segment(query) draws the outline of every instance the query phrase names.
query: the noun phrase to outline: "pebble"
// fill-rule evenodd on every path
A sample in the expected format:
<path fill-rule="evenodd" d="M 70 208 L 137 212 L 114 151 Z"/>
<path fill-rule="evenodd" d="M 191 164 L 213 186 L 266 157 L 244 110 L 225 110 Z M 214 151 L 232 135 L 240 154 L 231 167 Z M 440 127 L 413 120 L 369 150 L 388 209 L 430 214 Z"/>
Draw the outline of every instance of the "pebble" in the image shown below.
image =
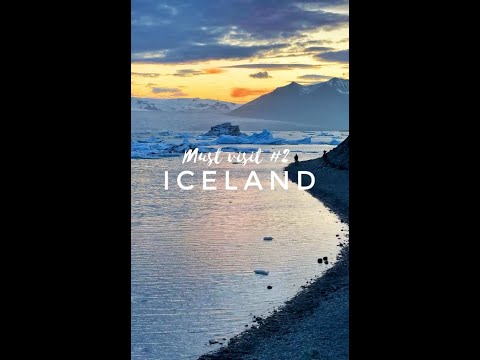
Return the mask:
<path fill-rule="evenodd" d="M 267 286 L 267 289 L 272 289 L 272 286 L 268 285 L 270 286 Z"/>
<path fill-rule="evenodd" d="M 269 271 L 261 269 L 256 269 L 253 271 L 257 274 L 262 275 L 268 275 L 269 273 Z"/>
<path fill-rule="evenodd" d="M 311 351 L 309 355 L 310 359 L 320 359 L 320 354 L 318 350 L 315 349 Z"/>
<path fill-rule="evenodd" d="M 343 281 L 347 281 L 346 286 L 348 290 L 348 270 L 344 275 L 343 272 L 349 268 L 340 267 L 341 272 L 333 280 L 338 281 L 334 286 L 326 276 L 324 289 L 315 289 L 313 295 L 322 294 L 321 298 L 328 297 L 327 302 L 321 302 L 322 306 L 332 304 L 331 308 L 327 307 L 329 311 L 318 312 L 315 306 L 315 312 L 311 315 L 315 321 L 306 321 L 294 326 L 289 330 L 289 321 L 282 325 L 281 334 L 268 332 L 271 322 L 267 321 L 265 331 L 255 331 L 251 332 L 246 328 L 248 335 L 243 338 L 243 346 L 234 346 L 233 349 L 240 350 L 238 358 L 261 359 L 273 359 L 278 358 L 276 353 L 272 354 L 273 350 L 271 345 L 274 345 L 276 351 L 282 354 L 285 358 L 311 360 L 331 358 L 331 359 L 344 358 L 348 351 L 348 341 L 343 338 L 339 341 L 330 341 L 340 339 L 344 333 L 348 333 L 348 307 L 346 303 L 344 292 L 339 290 L 345 289 Z M 303 302 L 310 304 L 307 297 L 308 291 L 299 295 L 300 302 L 293 302 L 293 306 L 286 314 L 296 314 L 296 309 L 301 308 Z M 251 344 L 268 335 L 277 344 L 273 344 L 270 340 L 265 342 L 266 347 L 252 347 Z M 344 235 L 338 239 L 348 250 L 348 228 L 342 230 Z M 319 323 L 331 325 L 331 331 L 320 334 L 318 327 Z M 233 358 L 226 352 L 222 352 L 223 357 L 212 357 L 216 359 L 224 359 Z M 290 345 L 286 339 L 295 339 Z M 285 337 L 289 333 L 293 333 L 295 336 Z M 301 321 L 294 317 L 291 324 L 295 321 Z M 322 344 L 321 348 L 314 345 Z M 341 224 L 349 222 L 345 220 Z M 341 248 L 342 252 L 346 249 Z M 321 306 L 318 310 L 323 309 Z"/>

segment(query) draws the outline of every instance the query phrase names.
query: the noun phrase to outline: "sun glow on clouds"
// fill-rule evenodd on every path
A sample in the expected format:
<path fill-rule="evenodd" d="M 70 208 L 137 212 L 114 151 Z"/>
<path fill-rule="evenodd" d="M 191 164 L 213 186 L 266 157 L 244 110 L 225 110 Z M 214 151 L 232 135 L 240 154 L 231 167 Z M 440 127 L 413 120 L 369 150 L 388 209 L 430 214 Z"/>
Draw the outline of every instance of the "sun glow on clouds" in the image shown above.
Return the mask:
<path fill-rule="evenodd" d="M 295 6 L 289 1 L 280 0 L 273 6 L 261 1 L 248 2 L 257 10 L 242 21 L 236 21 L 245 10 L 245 1 L 232 0 L 224 8 L 215 6 L 210 2 L 185 1 L 182 7 L 169 0 L 164 1 L 165 6 L 160 9 L 152 8 L 147 15 L 156 25 L 146 25 L 141 20 L 147 10 L 137 6 L 138 0 L 132 0 L 132 34 L 131 95 L 137 97 L 163 98 L 182 97 L 198 97 L 245 103 L 278 87 L 287 85 L 293 81 L 306 84 L 327 80 L 332 77 L 348 78 L 348 51 L 349 47 L 348 18 L 348 1 L 326 0 L 317 6 L 309 5 Z M 284 17 L 289 21 L 273 21 L 277 16 Z M 166 33 L 170 36 L 159 36 Z M 227 15 L 220 18 L 221 13 Z M 168 20 L 170 24 L 163 24 Z"/>
<path fill-rule="evenodd" d="M 257 96 L 262 95 L 266 93 L 271 92 L 272 89 L 258 89 L 240 88 L 234 87 L 236 88 L 233 88 L 230 95 L 234 98 L 239 98 L 250 97 L 253 95 Z"/>
<path fill-rule="evenodd" d="M 225 72 L 225 70 L 218 68 L 212 68 L 208 69 L 204 69 L 204 72 L 207 74 L 217 74 Z"/>

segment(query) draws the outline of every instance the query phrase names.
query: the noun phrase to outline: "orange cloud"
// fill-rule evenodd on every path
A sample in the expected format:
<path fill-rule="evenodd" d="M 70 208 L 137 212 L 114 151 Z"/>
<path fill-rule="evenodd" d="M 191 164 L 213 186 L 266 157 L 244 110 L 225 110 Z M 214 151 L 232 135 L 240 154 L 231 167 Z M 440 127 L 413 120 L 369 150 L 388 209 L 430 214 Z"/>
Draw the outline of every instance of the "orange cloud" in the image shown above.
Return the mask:
<path fill-rule="evenodd" d="M 204 73 L 209 74 L 217 74 L 225 72 L 225 70 L 218 68 L 211 68 L 207 69 L 203 69 Z"/>
<path fill-rule="evenodd" d="M 231 92 L 231 96 L 234 97 L 243 97 L 255 95 L 261 95 L 267 93 L 271 91 L 270 89 L 260 89 L 240 88 L 233 88 Z"/>

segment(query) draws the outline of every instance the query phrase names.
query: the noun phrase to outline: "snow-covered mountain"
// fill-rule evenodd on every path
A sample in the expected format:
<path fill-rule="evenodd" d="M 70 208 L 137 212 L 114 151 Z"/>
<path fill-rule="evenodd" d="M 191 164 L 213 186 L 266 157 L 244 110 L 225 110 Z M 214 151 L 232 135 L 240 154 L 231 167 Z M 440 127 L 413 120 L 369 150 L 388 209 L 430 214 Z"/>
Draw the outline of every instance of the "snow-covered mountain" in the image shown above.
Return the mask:
<path fill-rule="evenodd" d="M 190 98 L 166 99 L 144 98 L 139 98 L 131 97 L 131 111 L 173 111 L 196 112 L 210 112 L 225 113 L 235 109 L 241 105 L 230 102 L 220 101 L 208 99 Z"/>
<path fill-rule="evenodd" d="M 229 115 L 242 117 L 268 119 L 274 120 L 293 121 L 300 123 L 311 124 L 322 127 L 326 129 L 348 129 L 349 109 L 349 80 L 333 78 L 328 81 L 306 86 L 293 82 L 286 86 L 277 88 L 270 93 L 263 95 L 258 98 L 231 111 Z"/>

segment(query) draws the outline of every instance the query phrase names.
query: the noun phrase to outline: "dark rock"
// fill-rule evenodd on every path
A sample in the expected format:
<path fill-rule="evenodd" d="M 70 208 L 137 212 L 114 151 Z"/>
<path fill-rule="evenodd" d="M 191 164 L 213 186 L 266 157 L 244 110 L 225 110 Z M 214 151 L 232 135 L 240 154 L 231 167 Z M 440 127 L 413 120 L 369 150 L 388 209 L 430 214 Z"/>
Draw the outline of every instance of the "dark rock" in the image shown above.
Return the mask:
<path fill-rule="evenodd" d="M 317 261 L 319 262 L 317 263 L 322 263 L 323 261 L 322 257 L 321 259 L 320 257 Z"/>
<path fill-rule="evenodd" d="M 267 289 L 272 289 L 272 286 L 268 285 L 270 286 L 267 286 Z"/>
<path fill-rule="evenodd" d="M 325 261 L 328 261 L 328 257 L 324 256 L 326 257 L 323 257 L 324 262 Z"/>
<path fill-rule="evenodd" d="M 336 168 L 340 170 L 349 170 L 349 135 L 344 141 L 335 148 L 329 152 L 328 159 L 328 165 Z"/>

